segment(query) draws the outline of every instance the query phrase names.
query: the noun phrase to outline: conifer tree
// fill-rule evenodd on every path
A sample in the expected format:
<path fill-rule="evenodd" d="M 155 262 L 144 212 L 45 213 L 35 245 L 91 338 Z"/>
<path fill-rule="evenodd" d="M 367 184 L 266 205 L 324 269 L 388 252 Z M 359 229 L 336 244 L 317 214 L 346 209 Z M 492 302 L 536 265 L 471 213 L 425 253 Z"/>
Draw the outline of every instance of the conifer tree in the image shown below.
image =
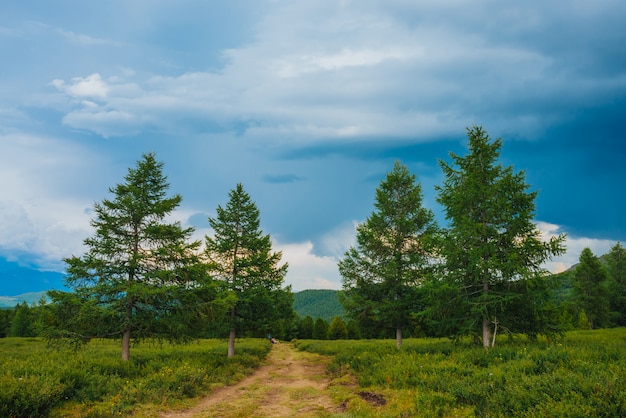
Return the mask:
<path fill-rule="evenodd" d="M 299 332 L 298 337 L 302 339 L 311 339 L 313 334 L 314 322 L 312 318 L 312 317 L 307 315 L 305 318 L 300 321 Z"/>
<path fill-rule="evenodd" d="M 113 195 L 113 199 L 105 199 L 94 207 L 95 216 L 91 223 L 95 231 L 93 236 L 84 240 L 87 250 L 85 255 L 66 258 L 67 269 L 66 284 L 73 292 L 50 291 L 56 316 L 51 335 L 88 341 L 91 337 L 122 337 L 122 360 L 129 360 L 131 339 L 138 340 L 145 337 L 177 338 L 186 332 L 182 315 L 191 311 L 187 299 L 202 278 L 197 255 L 200 242 L 189 242 L 193 229 L 181 227 L 180 222 L 169 222 L 165 219 L 178 207 L 182 199 L 179 194 L 167 198 L 168 183 L 163 171 L 163 163 L 157 161 L 154 154 L 144 154 L 135 168 L 129 169 L 124 182 L 109 190 Z"/>
<path fill-rule="evenodd" d="M 359 326 L 357 322 L 353 319 L 349 320 L 346 326 L 347 326 L 347 331 L 348 333 L 347 338 L 350 339 L 360 339 L 361 337 L 361 331 Z"/>
<path fill-rule="evenodd" d="M 430 239 L 437 229 L 433 212 L 422 207 L 423 197 L 420 184 L 406 166 L 396 161 L 393 170 L 388 174 L 376 190 L 375 206 L 376 210 L 361 224 L 357 226 L 357 245 L 349 249 L 339 264 L 339 270 L 342 276 L 344 293 L 341 299 L 350 316 L 362 323 L 374 323 L 380 327 L 395 330 L 397 347 L 401 347 L 403 330 L 411 325 L 412 315 L 421 309 L 417 291 L 431 270 L 431 260 Z"/>
<path fill-rule="evenodd" d="M 14 314 L 14 310 L 0 308 L 0 338 L 4 338 L 10 335 L 11 324 Z"/>
<path fill-rule="evenodd" d="M 441 243 L 441 254 L 445 259 L 445 278 L 442 287 L 447 291 L 446 306 L 441 309 L 454 325 L 450 327 L 456 335 L 463 334 L 481 335 L 484 347 L 492 346 L 495 341 L 492 335 L 499 323 L 515 333 L 515 323 L 502 324 L 499 317 L 506 309 L 507 304 L 520 296 L 514 289 L 522 284 L 530 286 L 534 280 L 543 280 L 549 274 L 541 265 L 552 256 L 561 254 L 564 250 L 562 235 L 543 241 L 539 230 L 533 222 L 537 192 L 528 191 L 524 172 L 513 173 L 513 167 L 504 167 L 498 163 L 502 139 L 492 140 L 481 127 L 468 128 L 469 154 L 461 157 L 451 152 L 452 164 L 439 161 L 445 178 L 442 186 L 437 187 L 439 203 L 443 205 L 449 223 Z"/>
<path fill-rule="evenodd" d="M 237 185 L 229 194 L 229 199 L 225 207 L 217 206 L 217 218 L 209 218 L 209 223 L 213 230 L 213 236 L 206 236 L 206 251 L 208 272 L 221 282 L 223 287 L 232 297 L 227 320 L 229 331 L 228 357 L 235 356 L 235 339 L 239 331 L 254 330 L 258 334 L 272 332 L 269 325 L 277 319 L 293 317 L 293 297 L 290 287 L 283 288 L 284 278 L 288 267 L 287 263 L 280 265 L 282 252 L 273 252 L 269 234 L 264 234 L 260 228 L 260 213 L 257 207 L 241 184 Z"/>
<path fill-rule="evenodd" d="M 340 317 L 336 316 L 332 320 L 327 331 L 328 339 L 332 340 L 343 339 L 347 339 L 348 335 L 348 331 L 346 323 Z"/>
<path fill-rule="evenodd" d="M 584 311 L 588 321 L 589 329 L 594 329 L 599 327 L 608 325 L 609 309 L 609 297 L 607 285 L 607 281 L 608 277 L 606 271 L 600 261 L 589 248 L 585 248 L 581 253 L 574 275 L 574 289 L 581 307 Z"/>
<path fill-rule="evenodd" d="M 315 320 L 314 324 L 312 338 L 318 340 L 324 340 L 328 339 L 328 330 L 329 324 L 325 320 L 319 317 Z"/>
<path fill-rule="evenodd" d="M 609 294 L 611 311 L 613 323 L 618 326 L 626 326 L 626 248 L 625 250 L 619 242 L 614 245 L 606 256 L 606 267 L 609 278 Z"/>
<path fill-rule="evenodd" d="M 10 329 L 10 337 L 30 337 L 35 336 L 33 324 L 33 314 L 31 309 L 25 301 L 16 305 L 13 318 Z"/>

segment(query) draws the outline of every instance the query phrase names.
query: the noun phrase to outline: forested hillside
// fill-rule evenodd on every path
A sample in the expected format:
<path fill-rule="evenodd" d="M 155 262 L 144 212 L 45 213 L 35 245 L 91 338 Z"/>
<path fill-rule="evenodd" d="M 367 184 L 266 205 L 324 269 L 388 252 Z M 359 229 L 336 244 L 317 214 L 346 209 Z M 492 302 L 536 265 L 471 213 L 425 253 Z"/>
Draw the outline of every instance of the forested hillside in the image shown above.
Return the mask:
<path fill-rule="evenodd" d="M 338 291 L 325 289 L 314 289 L 301 291 L 294 294 L 294 309 L 298 316 L 302 319 L 308 316 L 314 319 L 321 318 L 328 322 L 332 321 L 335 315 L 345 319 L 345 312 L 338 299 Z"/>

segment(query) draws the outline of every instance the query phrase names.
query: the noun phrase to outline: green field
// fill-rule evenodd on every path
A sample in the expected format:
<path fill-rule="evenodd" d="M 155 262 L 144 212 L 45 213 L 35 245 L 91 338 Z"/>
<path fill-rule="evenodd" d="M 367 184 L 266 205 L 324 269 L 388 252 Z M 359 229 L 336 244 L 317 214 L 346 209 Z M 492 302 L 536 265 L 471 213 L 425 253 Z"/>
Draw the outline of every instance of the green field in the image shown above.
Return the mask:
<path fill-rule="evenodd" d="M 522 337 L 500 339 L 496 347 L 488 351 L 465 342 L 455 343 L 446 339 L 406 339 L 399 351 L 392 340 L 339 340 L 329 341 L 301 340 L 293 342 L 297 348 L 330 356 L 331 395 L 347 409 L 341 416 L 356 417 L 453 417 L 460 416 L 503 417 L 626 417 L 626 328 L 569 332 L 559 341 L 530 341 Z M 264 339 L 240 339 L 237 344 L 237 357 L 226 358 L 226 341 L 203 340 L 186 345 L 144 344 L 134 347 L 131 361 L 125 362 L 119 358 L 119 342 L 97 339 L 79 351 L 49 349 L 43 340 L 35 338 L 0 338 L 0 417 L 79 416 L 83 417 L 138 416 L 156 416 L 158 412 L 185 405 L 192 398 L 210 392 L 211 388 L 231 383 L 252 372 L 268 354 L 271 345 Z"/>
<path fill-rule="evenodd" d="M 366 341 L 298 341 L 295 345 L 300 349 L 332 356 L 331 371 L 335 379 L 336 398 L 347 405 L 348 416 L 370 417 L 434 417 L 478 416 L 488 417 L 626 417 L 626 328 L 569 332 L 561 341 L 549 343 L 543 340 L 533 342 L 520 337 L 512 341 L 502 338 L 496 347 L 488 351 L 465 342 L 457 344 L 445 339 L 407 339 L 400 350 L 395 349 L 395 341 L 370 340 Z M 361 396 L 356 396 L 354 390 L 340 389 L 353 375 L 356 379 Z M 371 400 L 383 400 L 385 404 L 377 406 Z"/>
<path fill-rule="evenodd" d="M 227 342 L 219 340 L 202 340 L 188 345 L 152 344 L 143 344 L 133 348 L 132 360 L 127 362 L 121 361 L 119 342 L 108 340 L 95 340 L 79 351 L 49 349 L 43 339 L 33 338 L 0 338 L 0 417 L 80 416 L 85 417 L 105 417 L 129 415 L 139 410 L 148 415 L 153 411 L 179 405 L 186 399 L 206 393 L 213 387 L 229 384 L 252 372 L 269 352 L 271 345 L 265 339 L 243 339 L 237 342 L 237 357 L 227 359 Z"/>

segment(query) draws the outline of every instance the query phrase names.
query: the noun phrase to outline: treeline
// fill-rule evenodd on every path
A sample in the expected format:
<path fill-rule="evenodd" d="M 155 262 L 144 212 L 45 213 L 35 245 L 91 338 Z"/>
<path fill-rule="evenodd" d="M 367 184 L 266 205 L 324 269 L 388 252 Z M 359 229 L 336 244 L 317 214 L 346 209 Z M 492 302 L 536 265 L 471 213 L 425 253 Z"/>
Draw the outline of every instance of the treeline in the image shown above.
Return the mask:
<path fill-rule="evenodd" d="M 544 280 L 545 289 L 549 290 L 544 293 L 542 298 L 532 301 L 539 305 L 547 305 L 553 322 L 550 329 L 557 330 L 558 334 L 569 331 L 591 329 L 626 327 L 626 250 L 618 241 L 607 254 L 598 257 L 588 248 L 584 249 L 576 266 L 564 272 L 547 276 Z M 395 337 L 395 328 L 382 326 L 377 322 L 360 324 L 349 318 L 348 324 L 352 324 L 353 333 L 348 335 L 348 339 L 361 338 L 374 339 Z M 429 337 L 442 336 L 437 328 L 430 328 L 416 318 L 405 330 L 405 337 Z M 520 306 L 520 311 L 530 310 L 534 305 Z M 341 298 L 341 290 L 336 294 Z M 327 329 L 329 322 L 324 320 Z M 336 339 L 334 338 L 318 338 L 322 339 Z"/>
<path fill-rule="evenodd" d="M 607 254 L 597 257 L 589 248 L 585 248 L 581 254 L 577 265 L 567 271 L 545 277 L 545 289 L 549 289 L 541 299 L 535 299 L 531 305 L 519 306 L 518 312 L 514 312 L 521 319 L 524 311 L 533 312 L 537 305 L 547 306 L 546 310 L 552 313 L 551 329 L 558 334 L 574 330 L 626 327 L 626 251 L 620 243 L 616 243 Z M 329 321 L 314 314 L 303 319 L 297 318 L 297 337 L 305 339 L 309 338 L 322 340 L 345 339 L 366 339 L 395 338 L 395 328 L 376 321 L 359 323 L 358 320 L 336 316 Z M 417 318 L 404 329 L 404 337 L 416 337 L 441 336 L 440 330 L 428 327 Z M 310 310 L 317 313 L 325 311 L 315 304 L 315 296 L 308 295 L 305 300 L 310 300 Z M 344 300 L 341 291 L 323 291 L 340 300 Z M 510 332 L 505 329 L 504 333 Z"/>
<path fill-rule="evenodd" d="M 588 329 L 626 327 L 626 251 L 619 242 L 612 247 L 608 253 L 600 257 L 596 256 L 589 248 L 585 248 L 580 255 L 579 263 L 569 270 L 554 276 L 556 287 L 554 294 L 554 302 L 558 307 L 560 313 L 559 322 L 563 324 L 566 329 Z"/>
<path fill-rule="evenodd" d="M 19 303 L 13 308 L 0 308 L 0 338 L 11 337 L 32 337 L 41 336 L 43 332 L 43 312 L 46 300 L 42 300 L 39 304 L 30 306 L 25 302 Z"/>
<path fill-rule="evenodd" d="M 598 257 L 588 248 L 581 253 L 579 264 L 567 271 L 546 278 L 552 289 L 547 302 L 554 307 L 555 321 L 563 332 L 580 329 L 626 327 L 626 250 L 617 242 L 607 254 Z M 267 331 L 279 340 L 306 339 L 317 339 L 322 340 L 395 338 L 395 329 L 388 327 L 363 327 L 355 320 L 336 315 L 328 319 L 328 312 L 337 312 L 340 292 L 331 290 L 308 290 L 294 293 L 294 315 L 282 318 L 268 325 Z M 46 300 L 42 299 L 39 303 L 30 305 L 25 302 L 19 303 L 13 308 L 0 309 L 0 337 L 36 337 L 45 335 L 46 319 L 50 314 Z M 229 333 L 228 327 L 218 321 L 208 321 L 198 325 L 195 335 L 200 338 L 222 338 Z M 405 337 L 423 337 L 429 334 L 417 321 L 405 330 Z M 244 332 L 243 336 L 265 337 L 265 330 Z"/>
<path fill-rule="evenodd" d="M 338 315 L 329 321 L 317 316 L 315 320 L 308 315 L 301 319 L 294 311 L 293 315 L 272 322 L 260 330 L 248 330 L 241 332 L 241 337 L 266 337 L 269 333 L 278 340 L 307 339 L 333 340 L 338 339 L 361 339 L 361 332 L 356 321 L 352 320 L 346 321 Z M 25 302 L 19 303 L 13 308 L 6 308 L 0 309 L 0 338 L 11 337 L 45 337 L 47 333 L 47 325 L 54 310 L 43 298 L 39 303 L 30 305 Z M 223 338 L 229 334 L 230 330 L 227 322 L 221 321 L 208 321 L 194 325 L 193 338 Z"/>

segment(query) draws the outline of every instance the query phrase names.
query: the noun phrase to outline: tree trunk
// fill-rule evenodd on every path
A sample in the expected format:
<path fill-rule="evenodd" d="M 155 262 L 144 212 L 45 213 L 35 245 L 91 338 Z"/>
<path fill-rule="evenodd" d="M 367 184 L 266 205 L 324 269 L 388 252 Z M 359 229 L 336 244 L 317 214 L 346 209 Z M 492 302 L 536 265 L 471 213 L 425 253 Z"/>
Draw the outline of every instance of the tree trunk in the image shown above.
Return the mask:
<path fill-rule="evenodd" d="M 122 340 L 122 360 L 127 362 L 130 358 L 130 339 L 131 333 L 129 328 L 126 328 L 123 333 Z"/>
<path fill-rule="evenodd" d="M 234 356 L 235 354 L 235 344 L 236 330 L 231 328 L 230 333 L 228 347 L 228 356 L 229 358 Z"/>
<path fill-rule="evenodd" d="M 490 347 L 490 341 L 491 337 L 490 328 L 490 321 L 487 315 L 483 317 L 482 325 L 483 343 L 484 348 L 487 349 Z M 483 282 L 483 293 L 485 297 L 485 300 L 487 300 L 486 296 L 489 291 L 489 283 L 486 279 Z"/>
<path fill-rule="evenodd" d="M 396 347 L 399 349 L 401 347 L 402 343 L 402 329 L 401 327 L 397 327 L 396 330 Z"/>
<path fill-rule="evenodd" d="M 234 356 L 235 354 L 235 346 L 236 330 L 234 322 L 235 318 L 235 310 L 234 306 L 231 310 L 231 328 L 229 337 L 228 350 L 228 356 L 229 358 Z"/>
<path fill-rule="evenodd" d="M 489 348 L 491 343 L 491 339 L 490 322 L 488 318 L 483 318 L 482 327 L 483 341 L 483 345 L 485 349 Z"/>
<path fill-rule="evenodd" d="M 483 318 L 482 326 L 483 340 L 483 345 L 486 350 L 490 347 L 491 340 L 490 342 L 491 337 L 490 326 L 490 322 L 488 318 Z"/>

